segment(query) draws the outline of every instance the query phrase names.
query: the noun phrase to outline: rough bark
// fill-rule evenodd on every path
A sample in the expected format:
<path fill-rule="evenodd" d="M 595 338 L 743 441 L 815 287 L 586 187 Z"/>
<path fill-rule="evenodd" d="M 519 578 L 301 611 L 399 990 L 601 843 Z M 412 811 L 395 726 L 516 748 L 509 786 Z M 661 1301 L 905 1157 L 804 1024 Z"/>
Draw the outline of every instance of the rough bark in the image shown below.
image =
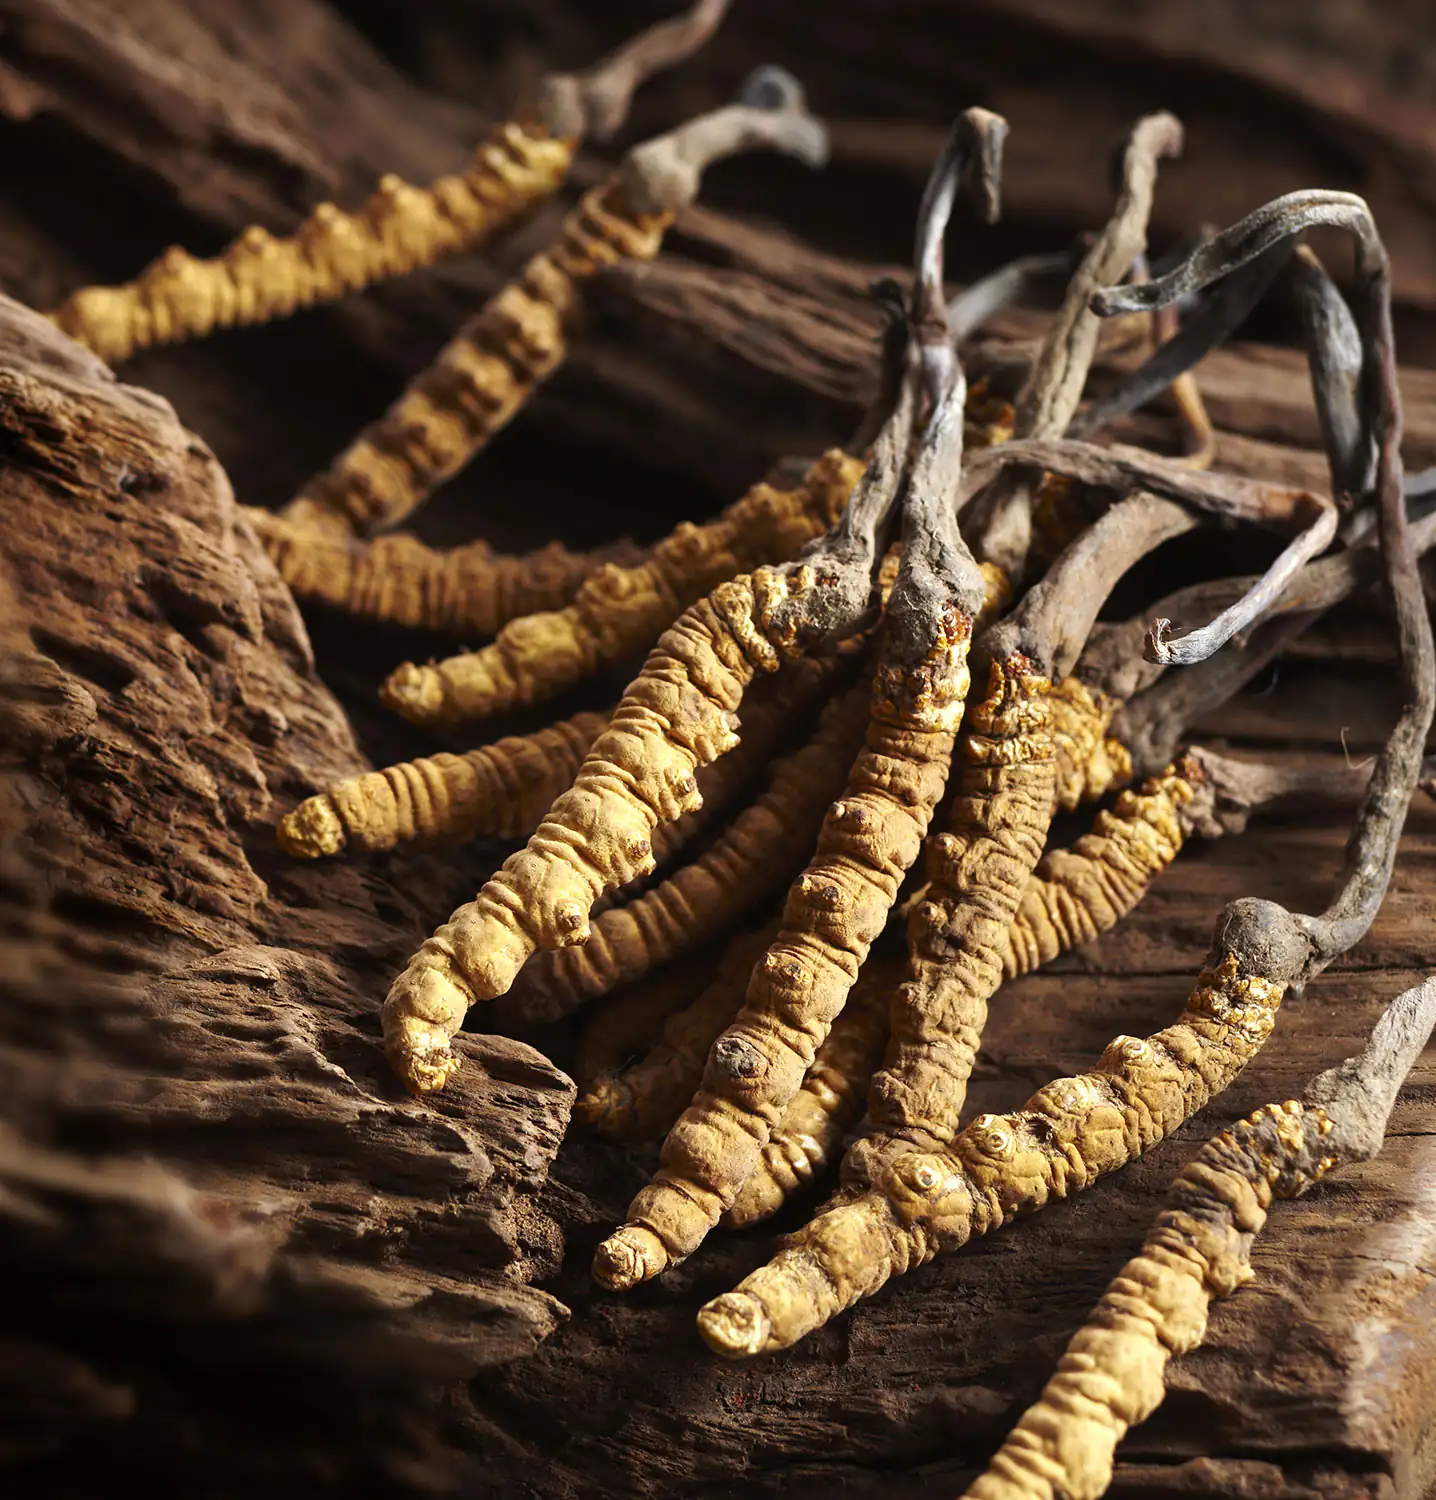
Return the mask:
<path fill-rule="evenodd" d="M 792 1353 L 743 1370 L 717 1364 L 692 1334 L 693 1310 L 768 1255 L 771 1230 L 720 1237 L 664 1284 L 619 1301 L 589 1286 L 589 1256 L 654 1163 L 642 1153 L 564 1134 L 572 1086 L 538 1053 L 505 1037 L 462 1036 L 468 1065 L 435 1106 L 410 1104 L 392 1084 L 376 1045 L 378 1000 L 393 969 L 495 862 L 488 850 L 292 867 L 272 849 L 277 816 L 332 777 L 435 746 L 380 718 L 372 690 L 396 660 L 425 653 L 409 635 L 312 620 L 324 687 L 297 611 L 241 520 L 222 469 L 166 408 L 8 304 L 0 312 L 0 517 L 7 571 L 3 1006 L 0 1021 L 0 1266 L 8 1293 L 0 1341 L 0 1490 L 98 1496 L 121 1469 L 163 1492 L 625 1495 L 941 1496 L 958 1490 L 1037 1391 L 1063 1342 L 1140 1239 L 1166 1182 L 1204 1135 L 1353 1050 L 1377 1007 L 1428 963 L 1436 816 L 1417 808 L 1385 912 L 1359 951 L 1291 1006 L 1263 1060 L 1195 1129 L 1088 1195 L 908 1279 Z M 1394 248 L 1406 348 L 1425 351 L 1436 294 L 1429 121 L 1415 21 L 1341 31 L 1344 6 L 1221 6 L 1173 31 L 1164 6 L 1034 0 L 895 7 L 875 29 L 861 0 L 812 9 L 774 0 L 740 10 L 703 59 L 641 95 L 633 134 L 722 97 L 751 61 L 792 65 L 839 124 L 834 168 L 819 178 L 758 161 L 715 179 L 716 208 L 693 209 L 655 266 L 608 279 L 573 367 L 422 523 L 430 540 L 486 535 L 499 546 L 651 535 L 730 500 L 773 460 L 845 436 L 873 381 L 872 269 L 904 256 L 919 181 L 954 108 L 981 101 L 1012 117 L 1007 228 L 961 234 L 960 270 L 1093 227 L 1106 212 L 1106 149 L 1152 103 L 1184 113 L 1192 151 L 1158 207 L 1159 241 L 1311 180 L 1368 192 Z M 320 197 L 353 205 L 385 169 L 419 182 L 458 165 L 487 121 L 543 63 L 580 64 L 661 7 L 265 0 L 0 0 L 0 135 L 17 167 L 0 210 L 0 281 L 42 307 L 86 280 L 128 277 L 171 240 L 209 252 L 251 219 L 283 231 Z M 1429 1059 L 1404 1095 L 1384 1155 L 1272 1219 L 1252 1286 L 1218 1309 L 1206 1347 L 1174 1368 L 1174 1397 L 1122 1449 L 1118 1493 L 1166 1496 L 1419 1495 L 1434 1473 L 1436 1070 Z M 282 324 L 144 356 L 121 373 L 171 399 L 250 501 L 279 502 L 337 450 L 552 223 L 543 215 L 501 250 Z M 1175 1014 L 1220 903 L 1241 892 L 1309 905 L 1341 858 L 1341 815 L 1321 812 L 1184 856 L 1134 918 L 1099 943 L 999 997 L 969 1109 L 997 1111 L 1090 1059 L 1117 1030 L 1141 1034 Z M 1332 655 L 1386 655 L 1369 623 L 1338 624 L 1208 729 L 1252 750 L 1365 756 L 1391 715 L 1380 668 L 1353 674 Z M 1302 360 L 1289 351 L 1243 344 L 1202 366 L 1225 466 L 1287 482 L 1325 483 Z M 1005 318 L 973 354 L 972 372 L 1010 381 L 1042 324 L 1024 312 Z M 1436 462 L 1436 375 L 1407 370 L 1409 462 Z M 1230 541 L 1194 542 L 1183 566 L 1221 566 Z M 1166 418 L 1143 413 L 1123 434 L 1168 442 Z"/>

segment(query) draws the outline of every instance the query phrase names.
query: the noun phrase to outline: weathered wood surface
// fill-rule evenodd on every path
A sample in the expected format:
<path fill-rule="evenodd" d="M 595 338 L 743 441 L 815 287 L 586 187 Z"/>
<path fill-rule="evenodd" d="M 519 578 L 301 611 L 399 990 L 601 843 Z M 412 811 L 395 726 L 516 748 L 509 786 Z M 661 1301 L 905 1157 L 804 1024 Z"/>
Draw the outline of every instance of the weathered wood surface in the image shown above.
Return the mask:
<path fill-rule="evenodd" d="M 587 1258 L 653 1160 L 573 1136 L 538 1191 L 571 1097 L 564 1076 L 515 1041 L 468 1036 L 470 1066 L 435 1114 L 401 1099 L 374 1048 L 376 1003 L 396 962 L 485 872 L 484 851 L 290 868 L 271 850 L 269 825 L 301 795 L 373 758 L 422 747 L 379 716 L 368 694 L 390 664 L 428 644 L 316 618 L 317 676 L 298 615 L 242 524 L 220 468 L 166 411 L 12 310 L 0 355 L 0 500 L 12 593 L 7 738 L 11 817 L 32 830 L 3 846 L 8 1001 L 0 1020 L 0 1253 L 12 1304 L 0 1347 L 0 1488 L 17 1493 L 104 1494 L 118 1464 L 164 1490 L 353 1494 L 368 1480 L 392 1493 L 940 1496 L 954 1493 L 1036 1391 L 1067 1335 L 1138 1241 L 1166 1182 L 1206 1132 L 1351 1051 L 1378 1007 L 1430 964 L 1436 816 L 1417 808 L 1390 899 L 1369 940 L 1288 1009 L 1266 1055 L 1195 1129 L 1093 1193 L 907 1279 L 791 1354 L 738 1370 L 703 1353 L 691 1313 L 769 1252 L 770 1232 L 718 1239 L 663 1285 L 617 1300 L 588 1285 Z M 1058 243 L 1102 216 L 1106 146 L 1139 108 L 1171 101 L 1222 148 L 1172 187 L 1162 233 L 1240 212 L 1267 192 L 1317 179 L 1373 192 L 1403 273 L 1402 327 L 1420 344 L 1431 224 L 1410 116 L 1349 102 L 1338 126 L 1313 108 L 1264 137 L 1249 177 L 1230 179 L 1255 150 L 1195 94 L 1226 68 L 1194 27 L 1168 49 L 1106 38 L 1103 4 L 902 6 L 875 32 L 844 2 L 819 26 L 793 6 L 742 14 L 702 63 L 643 96 L 640 122 L 718 99 L 750 62 L 771 55 L 810 76 L 816 103 L 850 120 L 828 176 L 757 163 L 717 179 L 719 202 L 780 217 L 803 237 L 698 208 L 655 267 L 608 280 L 575 364 L 423 525 L 515 544 L 655 531 L 724 502 L 779 454 L 811 450 L 847 429 L 871 382 L 871 267 L 903 254 L 917 182 L 945 115 L 978 94 L 1013 116 L 1011 230 L 962 251 L 977 266 L 1028 242 Z M 0 276 L 7 291 L 43 306 L 86 279 L 128 276 L 171 239 L 211 250 L 251 217 L 284 229 L 317 197 L 355 203 L 382 169 L 423 180 L 458 163 L 494 107 L 546 58 L 579 62 L 658 7 L 616 4 L 596 26 L 567 5 L 356 7 L 410 72 L 405 74 L 318 0 L 233 7 L 221 0 L 0 0 L 0 135 L 43 174 L 10 184 L 0 211 Z M 1277 1212 L 1256 1254 L 1257 1282 L 1215 1312 L 1208 1346 L 1174 1368 L 1172 1400 L 1124 1446 L 1117 1490 L 1142 1495 L 1419 1495 L 1431 1478 L 1436 1357 L 1436 1068 L 1427 1054 L 1378 1161 Z M 552 218 L 542 217 L 504 250 L 290 322 L 136 360 L 122 375 L 172 398 L 248 500 L 279 501 L 379 406 Z M 1177 1013 L 1221 902 L 1247 892 L 1312 906 L 1340 855 L 1341 817 L 1321 812 L 1189 853 L 1131 922 L 1059 968 L 1013 987 L 996 1007 L 972 1110 L 1011 1106 L 1052 1073 L 1086 1064 L 1116 1030 L 1144 1033 Z M 1299 357 L 1248 345 L 1203 367 L 1226 464 L 1290 480 L 1322 479 Z M 1377 671 L 1352 677 L 1311 651 L 1221 719 L 1238 745 L 1368 755 L 1392 709 Z M 1406 376 L 1412 462 L 1436 462 L 1436 376 Z M 1016 365 L 1041 322 L 1014 314 L 973 355 L 996 379 Z M 1271 122 L 1295 85 L 1250 48 L 1244 99 Z M 1104 87 L 1064 95 L 1057 40 L 1076 36 Z M 1380 75 L 1371 58 L 1327 46 L 1329 66 Z M 1144 415 L 1129 431 L 1163 442 L 1166 420 Z M 976 16 L 976 51 L 946 26 Z M 542 1039 L 562 1063 L 571 1035 Z"/>

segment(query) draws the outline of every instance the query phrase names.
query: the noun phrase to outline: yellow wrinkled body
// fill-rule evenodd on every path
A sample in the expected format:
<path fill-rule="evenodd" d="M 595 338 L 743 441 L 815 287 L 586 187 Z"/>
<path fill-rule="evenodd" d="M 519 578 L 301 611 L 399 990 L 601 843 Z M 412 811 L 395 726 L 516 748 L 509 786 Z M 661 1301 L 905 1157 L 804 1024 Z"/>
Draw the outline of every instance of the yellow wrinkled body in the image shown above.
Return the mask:
<path fill-rule="evenodd" d="M 590 555 L 572 552 L 556 541 L 525 556 L 499 556 L 482 540 L 446 551 L 433 549 L 410 535 L 393 535 L 365 541 L 295 523 L 263 511 L 247 511 L 271 560 L 297 598 L 324 603 L 349 613 L 417 629 L 444 631 L 459 635 L 492 635 L 512 619 L 564 604 L 602 564 Z"/>
<path fill-rule="evenodd" d="M 854 763 L 844 793 L 824 818 L 814 857 L 790 890 L 780 934 L 753 972 L 744 1007 L 710 1052 L 701 1090 L 665 1140 L 658 1176 L 632 1201 L 627 1224 L 599 1248 L 594 1274 L 608 1285 L 624 1286 L 659 1273 L 667 1264 L 691 1253 L 732 1204 L 809 1070 L 889 914 L 904 875 L 916 857 L 946 777 L 966 689 L 970 620 L 961 631 L 935 648 L 943 657 L 918 676 L 932 685 L 905 710 L 892 701 L 901 669 L 878 664 L 867 742 Z"/>
<path fill-rule="evenodd" d="M 513 838 L 530 832 L 559 793 L 570 785 L 587 750 L 608 721 L 604 714 L 582 713 L 529 735 L 509 737 L 462 755 L 443 753 L 339 781 L 322 794 L 308 799 L 282 820 L 277 831 L 280 848 L 297 857 L 316 858 L 349 848 L 365 852 L 385 850 L 416 839 L 428 843 L 461 842 L 480 837 Z"/>
<path fill-rule="evenodd" d="M 1111 1483 L 1115 1448 L 1129 1428 L 1146 1419 L 1163 1400 L 1165 1369 L 1171 1357 L 1197 1347 L 1205 1333 L 1209 1303 L 1250 1279 L 1250 1241 L 1263 1227 L 1272 1197 L 1302 1193 L 1326 1170 L 1323 1162 L 1313 1174 L 1288 1170 L 1304 1150 L 1308 1131 L 1321 1135 L 1330 1127 L 1323 1112 L 1290 1102 L 1267 1106 L 1217 1137 L 1177 1179 L 1172 1198 L 1138 1255 L 1123 1268 L 1070 1344 L 1038 1401 L 1024 1414 L 985 1472 L 965 1493 L 965 1500 L 1097 1500 Z"/>
<path fill-rule="evenodd" d="M 207 335 L 213 328 L 267 322 L 309 305 L 337 299 L 377 281 L 402 274 L 481 243 L 556 191 L 568 173 L 575 144 L 510 122 L 497 127 L 477 150 L 469 169 L 419 189 L 389 174 L 363 208 L 351 215 L 328 203 L 319 205 L 291 238 L 279 239 L 259 227 L 250 227 L 217 258 L 201 261 L 174 246 L 126 286 L 82 288 L 49 315 L 62 330 L 113 364 L 139 348 Z"/>
<path fill-rule="evenodd" d="M 556 246 L 531 258 L 515 278 L 463 326 L 381 419 L 367 427 L 327 470 L 311 479 L 285 512 L 297 520 L 364 535 L 399 524 L 439 485 L 466 465 L 519 411 L 535 388 L 559 366 L 567 351 L 567 328 L 577 306 L 578 284 L 623 259 L 647 260 L 656 255 L 672 215 L 628 215 L 616 183 L 589 193 L 565 220 Z"/>
<path fill-rule="evenodd" d="M 390 677 L 385 700 L 411 721 L 431 725 L 451 725 L 536 703 L 651 644 L 675 617 L 721 583 L 760 565 L 784 562 L 835 522 L 864 468 L 864 461 L 833 449 L 814 463 L 796 488 L 783 492 L 761 482 L 714 520 L 698 527 L 686 522 L 657 545 L 645 561 L 633 567 L 605 566 L 592 573 L 566 607 L 513 619 L 487 647 L 428 666 L 403 665 Z"/>

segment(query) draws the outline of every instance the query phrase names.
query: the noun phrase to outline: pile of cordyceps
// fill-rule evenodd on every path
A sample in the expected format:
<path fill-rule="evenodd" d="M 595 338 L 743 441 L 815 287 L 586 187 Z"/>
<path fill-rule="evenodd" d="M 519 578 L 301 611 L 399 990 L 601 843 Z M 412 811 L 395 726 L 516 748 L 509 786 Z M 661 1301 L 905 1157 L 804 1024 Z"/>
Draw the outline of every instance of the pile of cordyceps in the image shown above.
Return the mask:
<path fill-rule="evenodd" d="M 1433 711 L 1433 645 L 1416 564 L 1436 525 L 1403 483 L 1387 257 L 1364 201 L 1344 192 L 1296 191 L 1188 250 L 1160 275 L 1143 254 L 1159 160 L 1180 150 L 1181 126 L 1166 113 L 1140 120 L 1126 144 L 1112 219 L 1089 245 L 1012 406 L 966 388 L 961 343 L 1029 280 L 1021 263 L 946 301 L 942 242 L 956 200 L 997 217 L 1005 121 L 977 108 L 959 117 L 920 204 L 911 285 L 882 284 L 881 394 L 860 431 L 784 489 L 761 481 L 711 523 L 682 525 L 652 549 L 498 557 L 481 543 L 440 554 L 390 529 L 477 454 L 562 360 L 587 279 L 616 261 L 650 258 L 715 157 L 762 146 L 820 164 L 826 139 L 791 77 L 762 68 L 736 103 L 637 148 L 384 415 L 281 513 L 250 516 L 294 592 L 362 614 L 493 641 L 435 665 L 399 667 L 384 686 L 384 702 L 417 724 L 453 727 L 542 701 L 649 646 L 647 662 L 610 713 L 581 713 L 537 733 L 392 767 L 324 789 L 282 820 L 280 843 L 299 858 L 389 848 L 405 840 L 529 839 L 414 955 L 382 1007 L 387 1053 L 416 1095 L 440 1089 L 458 1063 L 449 1043 L 472 1008 L 508 994 L 526 1015 L 552 1019 L 608 994 L 582 1045 L 580 1119 L 612 1139 L 665 1138 L 659 1171 L 596 1254 L 594 1276 L 617 1291 L 663 1274 L 719 1227 L 760 1221 L 844 1150 L 834 1195 L 771 1261 L 697 1315 L 702 1338 L 733 1359 L 784 1348 L 899 1274 L 1085 1186 L 1155 1145 L 1226 1087 L 1268 1039 L 1282 1001 L 1360 939 L 1382 902 Z M 1363 1056 L 1216 1138 L 1178 1181 L 1173 1201 L 972 1494 L 1100 1494 L 1121 1432 L 1160 1402 L 1165 1360 L 1200 1340 L 1208 1300 L 1237 1286 L 1269 1203 L 1378 1148 L 1394 1095 L 1436 1016 L 1436 983 L 1396 1000 Z M 709 2 L 645 34 L 586 76 L 550 79 L 535 110 L 493 132 L 468 171 L 421 190 L 390 179 L 357 216 L 322 206 L 289 242 L 253 228 L 213 263 L 172 250 L 131 286 L 80 292 L 55 317 L 104 356 L 287 313 L 478 244 L 560 185 L 582 136 L 615 129 L 639 80 L 691 53 L 727 9 Z M 1254 896 L 1226 906 L 1184 1012 L 1155 1036 L 1117 1036 L 1088 1073 L 1049 1081 L 1017 1112 L 959 1122 L 989 1003 L 1000 985 L 1118 923 L 1190 838 L 1235 832 L 1276 799 L 1322 793 L 1359 805 L 1328 910 L 1305 916 Z M 1402 712 L 1370 774 L 1330 778 L 1227 758 L 1183 742 L 1187 725 L 1232 695 L 1325 610 L 1380 581 L 1398 631 Z M 1280 278 L 1300 297 L 1332 497 L 1206 471 L 1211 437 L 1188 373 Z M 1289 538 L 1265 573 L 1195 584 L 1124 625 L 1097 621 L 1116 582 L 1164 541 L 1215 524 Z M 1190 428 L 1186 460 L 1098 441 L 1112 419 L 1171 389 Z M 1154 349 L 1099 402 L 1082 402 L 1102 320 L 1119 315 Z M 1350 307 L 1300 237 L 1317 224 L 1344 230 L 1355 243 L 1357 304 Z M 1054 813 L 1115 794 L 1073 845 L 1049 846 Z M 723 937 L 730 943 L 705 989 L 675 960 Z"/>

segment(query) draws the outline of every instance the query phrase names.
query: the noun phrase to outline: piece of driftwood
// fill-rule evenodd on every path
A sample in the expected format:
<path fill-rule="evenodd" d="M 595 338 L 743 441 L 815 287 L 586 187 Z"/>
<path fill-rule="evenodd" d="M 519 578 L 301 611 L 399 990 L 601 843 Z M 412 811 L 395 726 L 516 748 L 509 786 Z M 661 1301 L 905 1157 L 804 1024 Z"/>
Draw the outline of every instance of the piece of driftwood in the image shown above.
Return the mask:
<path fill-rule="evenodd" d="M 2 1455 L 13 1493 L 42 1493 L 79 1446 L 139 1458 L 171 1422 L 185 1434 L 166 1462 L 201 1473 L 221 1456 L 232 1477 L 335 1461 L 355 1472 L 434 1457 L 406 1428 L 443 1382 L 532 1350 L 566 1315 L 554 1297 L 523 1284 L 557 1264 L 558 1231 L 533 1200 L 567 1123 L 573 1085 L 542 1056 L 517 1041 L 474 1037 L 465 1090 L 437 1112 L 410 1102 L 376 1052 L 370 982 L 414 942 L 446 887 L 440 870 L 417 868 L 399 887 L 351 867 L 334 882 L 288 867 L 273 847 L 272 822 L 297 787 L 362 767 L 341 708 L 316 678 L 302 620 L 236 506 L 222 469 L 159 398 L 125 385 L 29 311 L 0 305 L 0 435 L 9 627 L 4 668 L 7 819 L 5 886 L 6 1003 L 0 1013 L 0 1263 L 8 1286 Z M 193 1402 L 205 1368 L 248 1366 L 261 1390 L 237 1424 L 225 1401 Z M 282 1413 L 294 1401 L 314 1402 L 311 1421 L 286 1425 Z"/>
<path fill-rule="evenodd" d="M 404 1100 L 377 1049 L 377 1003 L 412 946 L 498 862 L 486 849 L 295 867 L 271 843 L 277 816 L 330 779 L 382 762 L 434 749 L 372 708 L 372 690 L 413 638 L 313 622 L 324 689 L 297 613 L 241 519 L 220 467 L 166 410 L 9 305 L 0 318 L 0 517 L 6 563 L 5 1004 L 0 1013 L 0 1256 L 9 1296 L 0 1334 L 0 1491 L 100 1496 L 122 1471 L 161 1493 L 630 1495 L 951 1496 L 983 1466 L 1109 1278 L 1136 1248 L 1169 1179 L 1209 1132 L 1356 1049 L 1377 1008 L 1429 965 L 1436 815 L 1417 805 L 1383 916 L 1359 950 L 1288 1006 L 1263 1058 L 1192 1130 L 1088 1194 L 910 1277 L 792 1352 L 737 1370 L 708 1356 L 693 1331 L 693 1311 L 761 1261 L 801 1212 L 710 1244 L 667 1282 L 616 1301 L 588 1281 L 591 1253 L 653 1166 L 653 1156 L 564 1132 L 572 1088 L 537 1052 L 501 1037 L 461 1036 L 470 1062 L 435 1108 Z M 503 547 L 652 535 L 735 498 L 770 462 L 843 436 L 872 388 L 873 264 L 901 256 L 917 185 L 953 104 L 990 101 L 1013 118 L 1008 230 L 962 236 L 980 266 L 1042 232 L 1050 245 L 1104 217 L 1100 152 L 1150 102 L 1176 103 L 1194 144 L 1217 132 L 1199 179 L 1237 198 L 1168 193 L 1163 233 L 1230 217 L 1307 176 L 1370 191 L 1396 252 L 1404 323 L 1420 334 L 1430 230 L 1416 132 L 1352 94 L 1337 125 L 1310 102 L 1268 134 L 1257 169 L 1191 91 L 1237 69 L 1196 26 L 1165 54 L 1149 28 L 1113 42 L 1104 4 L 901 6 L 875 31 L 852 0 L 814 15 L 781 0 L 740 12 L 701 63 L 641 99 L 635 130 L 720 98 L 760 55 L 804 71 L 817 107 L 863 127 L 838 132 L 835 170 L 809 184 L 768 165 L 731 180 L 728 207 L 769 211 L 804 237 L 712 209 L 691 210 L 658 263 L 606 281 L 573 366 L 423 524 L 435 542 L 482 534 Z M 0 0 L 0 133 L 26 163 L 0 211 L 0 281 L 24 301 L 49 306 L 82 281 L 128 277 L 171 239 L 211 251 L 251 219 L 282 231 L 319 197 L 353 205 L 386 169 L 419 182 L 461 163 L 481 129 L 542 66 L 594 56 L 658 7 L 566 5 L 331 6 L 308 0 L 234 8 L 223 0 Z M 1402 1096 L 1385 1152 L 1275 1217 L 1256 1254 L 1260 1282 L 1217 1308 L 1205 1348 L 1173 1367 L 1171 1398 L 1121 1449 L 1116 1492 L 1142 1496 L 1420 1496 L 1435 1474 L 1436 1069 L 1428 1059 Z M 382 406 L 546 227 L 540 220 L 499 251 L 279 325 L 137 358 L 121 377 L 160 390 L 218 453 L 245 501 L 279 502 Z M 1087 1065 L 1116 1030 L 1142 1034 L 1175 1015 L 1222 901 L 1253 888 L 1299 908 L 1339 863 L 1345 812 L 1304 814 L 1186 854 L 1118 931 L 998 996 L 968 1111 L 1010 1108 L 1051 1075 Z M 1206 729 L 1258 753 L 1366 757 L 1390 718 L 1381 652 L 1355 675 L 1316 647 L 1349 639 L 1336 625 Z M 1301 357 L 1242 344 L 1201 367 L 1223 466 L 1288 482 L 1325 484 Z M 1010 380 L 1041 330 L 1040 314 L 1012 313 L 980 342 L 970 372 Z M 1436 375 L 1406 371 L 1410 466 L 1436 461 Z M 1297 86 L 1247 48 L 1242 97 L 1271 122 Z M 1172 436 L 1160 411 L 1128 419 L 1123 435 L 1160 444 Z M 1359 49 L 1326 47 L 1345 78 L 1383 75 Z M 1060 84 L 1062 52 L 1076 46 L 1089 84 Z M 1328 170 L 1333 160 L 1368 163 L 1358 181 Z M 345 13 L 391 49 L 386 62 Z"/>

